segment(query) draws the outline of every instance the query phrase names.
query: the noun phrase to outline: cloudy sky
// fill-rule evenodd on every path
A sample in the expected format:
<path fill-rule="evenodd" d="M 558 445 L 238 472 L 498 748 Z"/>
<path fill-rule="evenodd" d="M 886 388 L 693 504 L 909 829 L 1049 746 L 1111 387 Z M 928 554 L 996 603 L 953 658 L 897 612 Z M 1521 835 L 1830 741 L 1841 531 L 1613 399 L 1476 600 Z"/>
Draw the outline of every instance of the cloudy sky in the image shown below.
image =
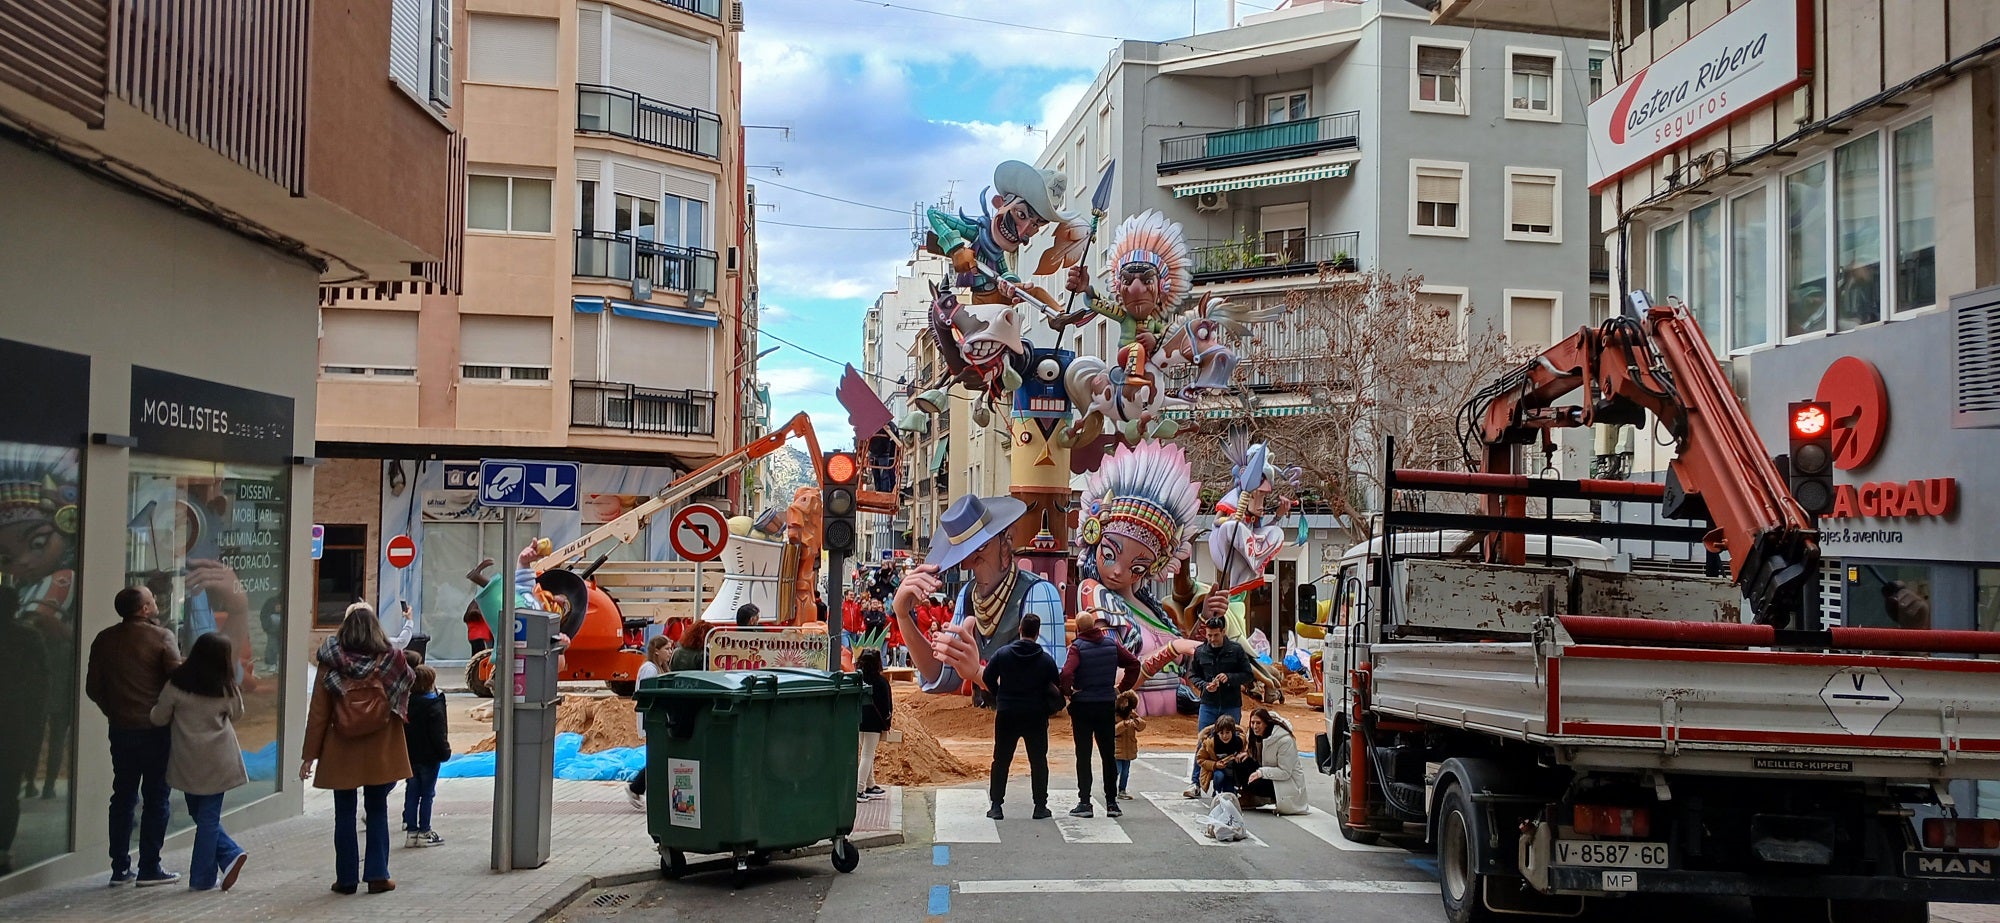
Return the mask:
<path fill-rule="evenodd" d="M 772 385 L 774 424 L 801 410 L 811 413 L 823 447 L 846 446 L 853 438 L 832 392 L 846 362 L 860 368 L 860 318 L 911 253 L 912 208 L 952 192 L 968 210 L 1002 159 L 1034 160 L 1046 140 L 1040 130 L 1056 130 L 1104 64 L 1117 38 L 1159 40 L 1223 27 L 1225 0 L 1014 0 L 1010 4 L 956 0 L 750 0 L 742 48 L 745 124 L 790 128 L 747 131 L 749 178 L 757 187 L 764 347 L 782 347 L 760 363 L 761 377 Z M 1238 0 L 1240 15 L 1277 5 L 1277 0 Z"/>

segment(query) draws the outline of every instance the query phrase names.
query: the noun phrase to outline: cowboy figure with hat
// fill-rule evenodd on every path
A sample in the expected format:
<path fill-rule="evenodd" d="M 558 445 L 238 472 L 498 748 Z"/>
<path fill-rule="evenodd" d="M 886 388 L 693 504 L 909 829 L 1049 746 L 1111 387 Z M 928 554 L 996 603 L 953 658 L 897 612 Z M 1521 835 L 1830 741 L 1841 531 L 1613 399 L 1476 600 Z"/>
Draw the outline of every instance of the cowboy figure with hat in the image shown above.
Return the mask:
<path fill-rule="evenodd" d="M 1065 196 L 1068 181 L 1060 171 L 1040 170 L 1024 162 L 1009 159 L 996 167 L 989 203 L 981 202 L 982 216 L 977 218 L 933 208 L 926 211 L 932 234 L 927 248 L 950 259 L 960 286 L 971 288 L 973 305 L 1020 303 L 1031 298 L 1048 307 L 1055 302 L 1044 288 L 1022 284 L 1015 267 L 1021 247 L 1054 221 L 1066 218 L 1055 207 Z"/>
<path fill-rule="evenodd" d="M 1042 631 L 1037 641 L 1060 665 L 1066 653 L 1063 604 L 1055 586 L 1032 573 L 1017 568 L 1009 529 L 1025 512 L 1026 504 L 1013 498 L 964 496 L 955 501 L 942 517 L 925 561 L 902 578 L 893 601 L 894 612 L 925 693 L 972 694 L 982 704 L 988 704 L 981 672 L 992 655 L 1019 637 L 1024 613 L 1037 614 Z M 919 602 L 942 590 L 941 573 L 961 565 L 971 570 L 972 579 L 957 595 L 953 617 L 947 627 L 926 635 L 914 621 L 913 610 Z"/>

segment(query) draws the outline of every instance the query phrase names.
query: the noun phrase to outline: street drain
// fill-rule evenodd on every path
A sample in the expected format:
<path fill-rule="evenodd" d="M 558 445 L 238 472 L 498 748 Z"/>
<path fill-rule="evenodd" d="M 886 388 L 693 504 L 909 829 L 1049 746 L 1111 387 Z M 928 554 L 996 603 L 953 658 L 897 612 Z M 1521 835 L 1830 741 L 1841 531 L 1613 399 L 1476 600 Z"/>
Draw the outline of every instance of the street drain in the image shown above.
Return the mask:
<path fill-rule="evenodd" d="M 626 903 L 631 899 L 631 894 L 623 892 L 611 892 L 598 895 L 591 902 L 593 906 L 601 908 L 617 907 Z"/>

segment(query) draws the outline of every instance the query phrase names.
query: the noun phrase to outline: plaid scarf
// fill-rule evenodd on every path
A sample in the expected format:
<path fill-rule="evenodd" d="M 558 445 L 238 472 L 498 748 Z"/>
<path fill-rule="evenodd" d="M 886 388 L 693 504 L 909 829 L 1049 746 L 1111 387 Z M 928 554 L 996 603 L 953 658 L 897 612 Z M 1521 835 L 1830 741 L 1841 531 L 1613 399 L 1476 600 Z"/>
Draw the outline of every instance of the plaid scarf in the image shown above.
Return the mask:
<path fill-rule="evenodd" d="M 379 674 L 392 711 L 399 719 L 408 720 L 408 705 L 415 676 L 402 652 L 393 648 L 385 654 L 366 654 L 351 652 L 339 644 L 337 637 L 327 637 L 316 653 L 320 680 L 335 695 L 344 695 L 351 683 Z"/>

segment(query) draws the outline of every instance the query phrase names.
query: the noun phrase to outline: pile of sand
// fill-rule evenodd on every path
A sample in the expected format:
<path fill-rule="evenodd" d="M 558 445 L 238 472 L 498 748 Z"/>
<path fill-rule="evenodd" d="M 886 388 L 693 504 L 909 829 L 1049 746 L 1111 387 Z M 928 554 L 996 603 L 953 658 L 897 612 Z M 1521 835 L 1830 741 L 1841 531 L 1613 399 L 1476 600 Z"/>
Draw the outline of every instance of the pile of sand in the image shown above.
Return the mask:
<path fill-rule="evenodd" d="M 588 754 L 609 749 L 644 746 L 644 740 L 638 732 L 634 701 L 611 695 L 584 695 L 565 692 L 557 709 L 557 733 L 576 733 L 583 737 L 581 751 Z M 494 737 L 489 735 L 469 746 L 466 751 L 472 753 L 490 752 L 497 746 Z"/>
<path fill-rule="evenodd" d="M 875 769 L 877 783 L 893 785 L 929 785 L 949 783 L 984 777 L 984 768 L 969 764 L 952 753 L 934 735 L 911 703 L 913 698 L 933 698 L 919 696 L 904 696 L 895 705 L 891 727 L 902 736 L 900 741 L 885 740 L 878 746 Z"/>

